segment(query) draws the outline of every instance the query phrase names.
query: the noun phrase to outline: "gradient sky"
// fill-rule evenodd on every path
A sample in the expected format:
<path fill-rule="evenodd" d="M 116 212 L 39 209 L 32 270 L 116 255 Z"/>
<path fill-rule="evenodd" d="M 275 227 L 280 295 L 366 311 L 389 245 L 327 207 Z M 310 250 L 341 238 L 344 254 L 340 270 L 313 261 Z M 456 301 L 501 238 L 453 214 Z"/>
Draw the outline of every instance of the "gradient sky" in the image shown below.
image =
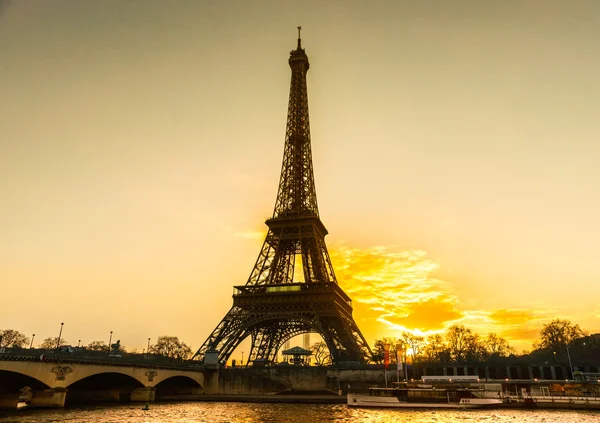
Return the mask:
<path fill-rule="evenodd" d="M 457 322 L 484 334 L 495 330 L 519 350 L 529 349 L 543 324 L 556 317 L 569 318 L 591 332 L 600 332 L 600 192 L 597 185 L 600 178 L 600 1 L 220 1 L 14 1 L 0 15 L 0 329 L 14 328 L 39 339 L 57 335 L 61 322 L 65 322 L 64 337 L 72 343 L 108 340 L 109 331 L 127 347 L 143 349 L 149 336 L 177 335 L 196 350 L 230 308 L 233 285 L 245 284 L 258 254 L 275 200 L 284 142 L 290 71 L 286 60 L 296 43 L 296 25 L 303 25 L 303 43 L 311 63 L 308 80 L 315 175 L 321 218 L 330 232 L 327 241 L 341 286 L 354 298 L 355 318 L 369 342 L 408 329 L 430 334 Z"/>

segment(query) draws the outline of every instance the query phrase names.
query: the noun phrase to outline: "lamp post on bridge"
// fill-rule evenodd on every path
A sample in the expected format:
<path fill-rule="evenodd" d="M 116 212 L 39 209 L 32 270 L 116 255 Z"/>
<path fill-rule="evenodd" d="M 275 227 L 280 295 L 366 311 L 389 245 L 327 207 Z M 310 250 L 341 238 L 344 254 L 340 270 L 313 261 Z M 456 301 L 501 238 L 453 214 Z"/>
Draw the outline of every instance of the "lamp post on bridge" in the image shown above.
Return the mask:
<path fill-rule="evenodd" d="M 58 335 L 56 349 L 58 349 L 60 345 L 60 341 L 61 339 L 62 333 L 64 322 L 61 322 L 61 327 L 59 333 L 59 337 Z"/>
<path fill-rule="evenodd" d="M 29 350 L 30 349 L 32 349 L 33 342 L 35 337 L 35 334 L 33 334 L 32 337 L 30 344 Z"/>
<path fill-rule="evenodd" d="M 571 378 L 574 379 L 574 374 L 573 367 L 569 350 L 569 346 L 568 342 L 565 341 L 567 352 L 568 359 L 571 372 Z"/>
<path fill-rule="evenodd" d="M 150 347 L 150 339 L 152 338 L 148 337 L 147 349 L 146 350 L 146 358 L 147 358 L 149 353 Z"/>
<path fill-rule="evenodd" d="M 108 354 L 110 357 L 111 348 L 111 344 L 113 331 L 111 329 L 110 334 L 108 346 Z"/>

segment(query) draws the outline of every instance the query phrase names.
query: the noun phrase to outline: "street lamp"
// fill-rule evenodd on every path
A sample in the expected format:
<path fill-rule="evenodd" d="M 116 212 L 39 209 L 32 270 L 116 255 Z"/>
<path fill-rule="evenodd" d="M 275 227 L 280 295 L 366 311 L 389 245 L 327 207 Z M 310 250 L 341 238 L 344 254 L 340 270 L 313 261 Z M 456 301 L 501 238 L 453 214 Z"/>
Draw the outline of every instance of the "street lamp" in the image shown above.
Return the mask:
<path fill-rule="evenodd" d="M 244 362 L 243 355 L 244 357 L 244 353 L 242 350 L 242 354 L 241 363 L 242 367 L 244 366 Z"/>
<path fill-rule="evenodd" d="M 110 331 L 110 334 L 108 346 L 108 353 L 110 356 L 111 344 L 113 331 Z"/>
<path fill-rule="evenodd" d="M 60 343 L 64 322 L 61 322 L 61 327 L 59 333 L 59 337 L 58 335 L 56 349 L 58 349 L 60 345 Z"/>
<path fill-rule="evenodd" d="M 32 337 L 30 344 L 30 345 L 29 349 L 33 348 L 32 347 L 35 336 L 35 334 L 33 334 Z"/>
<path fill-rule="evenodd" d="M 149 353 L 150 347 L 150 338 L 151 340 L 150 336 L 148 339 L 147 350 L 146 348 L 147 353 Z"/>
<path fill-rule="evenodd" d="M 78 344 L 77 346 L 79 349 L 81 341 L 82 340 L 78 340 Z"/>
<path fill-rule="evenodd" d="M 570 368 L 571 372 L 571 376 L 574 380 L 573 367 L 569 350 L 569 347 L 568 342 L 565 341 L 566 346 L 567 350 L 567 354 Z"/>

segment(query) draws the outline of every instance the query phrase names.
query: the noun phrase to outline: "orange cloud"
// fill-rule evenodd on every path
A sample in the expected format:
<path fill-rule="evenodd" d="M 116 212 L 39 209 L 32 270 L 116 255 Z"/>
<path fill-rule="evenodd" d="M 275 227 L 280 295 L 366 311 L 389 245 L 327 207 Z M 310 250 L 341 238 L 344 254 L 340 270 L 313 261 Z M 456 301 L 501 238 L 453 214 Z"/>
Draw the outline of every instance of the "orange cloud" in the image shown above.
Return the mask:
<path fill-rule="evenodd" d="M 529 310 L 514 310 L 501 309 L 490 312 L 489 317 L 491 320 L 504 325 L 521 324 L 529 321 L 534 319 L 534 313 Z"/>
<path fill-rule="evenodd" d="M 353 298 L 356 310 L 367 310 L 383 327 L 396 332 L 407 330 L 422 334 L 438 332 L 462 317 L 462 313 L 457 307 L 458 300 L 452 293 L 448 284 L 431 276 L 439 265 L 426 257 L 426 253 L 422 251 L 393 252 L 385 247 L 375 247 L 364 250 L 346 248 L 342 246 L 331 251 L 331 256 L 338 280 L 345 290 Z"/>
<path fill-rule="evenodd" d="M 389 319 L 382 318 L 382 320 L 387 322 L 392 326 L 412 328 L 418 328 L 422 332 L 438 331 L 449 324 L 463 317 L 463 313 L 457 309 L 455 303 L 442 299 L 432 299 L 424 302 L 412 303 L 407 304 L 405 309 L 406 313 L 404 316 L 390 316 Z"/>
<path fill-rule="evenodd" d="M 510 341 L 525 342 L 529 342 L 538 338 L 540 334 L 541 324 L 539 327 L 523 326 L 519 326 L 507 328 L 504 329 L 498 334 Z"/>
<path fill-rule="evenodd" d="M 541 311 L 535 310 L 513 309 L 498 309 L 490 312 L 489 316 L 490 322 L 496 329 L 499 335 L 516 344 L 529 348 L 528 344 L 538 339 L 540 335 L 540 331 L 545 323 L 552 319 L 551 312 L 547 310 Z"/>
<path fill-rule="evenodd" d="M 531 342 L 537 340 L 542 325 L 551 319 L 551 310 L 502 309 L 490 310 L 480 309 L 468 310 L 461 307 L 459 295 L 455 293 L 451 283 L 432 277 L 439 266 L 422 251 L 394 252 L 385 247 L 375 247 L 362 250 L 349 248 L 345 246 L 336 246 L 329 251 L 339 283 L 353 300 L 355 318 L 364 332 L 377 337 L 396 336 L 402 331 L 409 331 L 422 335 L 444 332 L 452 324 L 463 324 L 482 336 L 494 332 L 510 341 L 513 346 L 519 349 L 531 349 Z"/>

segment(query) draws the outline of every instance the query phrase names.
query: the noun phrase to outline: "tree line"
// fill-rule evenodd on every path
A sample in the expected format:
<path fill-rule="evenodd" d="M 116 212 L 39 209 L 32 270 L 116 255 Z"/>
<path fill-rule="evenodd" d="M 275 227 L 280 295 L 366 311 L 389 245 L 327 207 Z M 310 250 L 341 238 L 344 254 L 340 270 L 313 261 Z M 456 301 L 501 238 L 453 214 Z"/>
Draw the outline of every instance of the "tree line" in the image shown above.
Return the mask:
<path fill-rule="evenodd" d="M 372 360 L 377 363 L 384 363 L 385 345 L 389 345 L 389 358 L 391 363 L 396 363 L 396 350 L 401 351 L 402 361 L 442 363 L 453 362 L 465 362 L 470 361 L 483 362 L 496 357 L 506 357 L 510 355 L 517 355 L 516 351 L 510 346 L 507 340 L 495 333 L 491 332 L 486 336 L 481 336 L 463 325 L 453 325 L 443 334 L 436 334 L 426 337 L 421 336 L 408 332 L 402 332 L 399 338 L 386 337 L 376 340 L 374 344 Z M 587 331 L 582 330 L 578 324 L 573 324 L 569 320 L 555 319 L 544 325 L 540 332 L 539 339 L 533 343 L 533 352 L 537 353 L 562 351 L 575 341 L 589 335 Z M 527 355 L 530 351 L 524 351 L 521 355 Z"/>
<path fill-rule="evenodd" d="M 177 359 L 189 359 L 192 355 L 191 347 L 184 342 L 180 341 L 177 336 L 159 336 L 155 344 L 150 344 L 148 351 L 149 354 L 154 354 Z M 20 332 L 12 329 L 4 330 L 0 330 L 0 348 L 28 348 L 32 346 L 31 339 Z M 52 350 L 61 347 L 73 346 L 68 341 L 62 337 L 59 341 L 58 337 L 48 337 L 34 347 L 39 349 Z M 109 345 L 103 341 L 92 341 L 86 345 L 80 346 L 88 351 L 101 352 L 109 352 Z M 126 346 L 121 345 L 119 341 L 112 345 L 112 353 L 128 353 Z M 135 353 L 138 351 L 132 350 L 129 353 Z"/>
<path fill-rule="evenodd" d="M 442 363 L 453 362 L 484 361 L 497 357 L 506 357 L 510 355 L 517 355 L 506 339 L 493 332 L 484 337 L 461 325 L 453 325 L 443 334 L 436 334 L 426 337 L 403 331 L 399 337 L 386 337 L 376 340 L 373 345 L 371 361 L 375 363 L 383 363 L 385 346 L 389 345 L 389 357 L 391 363 L 396 363 L 396 351 L 401 350 L 401 361 Z M 562 319 L 555 319 L 543 326 L 538 339 L 533 343 L 533 353 L 564 354 L 568 345 L 575 345 L 590 334 L 578 325 Z M 156 343 L 150 345 L 148 353 L 183 360 L 191 358 L 192 354 L 191 348 L 175 336 L 159 336 Z M 31 344 L 30 338 L 15 330 L 0 330 L 0 348 L 28 348 Z M 313 361 L 316 365 L 331 365 L 331 359 L 326 343 L 321 341 L 312 345 Z M 109 352 L 109 346 L 103 341 L 93 341 L 82 347 L 87 350 Z M 36 348 L 51 350 L 56 348 L 59 341 L 57 337 L 50 337 L 43 340 Z M 119 343 L 116 351 L 128 354 L 127 348 Z M 71 345 L 66 339 L 61 338 L 59 343 L 62 347 Z M 521 355 L 528 355 L 529 351 L 524 351 Z M 131 353 L 137 353 L 134 349 Z"/>
<path fill-rule="evenodd" d="M 454 325 L 447 330 L 444 336 L 437 334 L 426 337 L 413 334 L 409 332 L 402 332 L 400 338 L 383 338 L 375 341 L 373 351 L 373 362 L 384 363 L 385 346 L 389 344 L 389 359 L 392 364 L 397 362 L 397 350 L 401 361 L 419 362 L 447 362 L 484 361 L 495 356 L 500 357 L 507 356 L 514 352 L 507 341 L 495 333 L 489 333 L 485 338 L 462 325 Z"/>

